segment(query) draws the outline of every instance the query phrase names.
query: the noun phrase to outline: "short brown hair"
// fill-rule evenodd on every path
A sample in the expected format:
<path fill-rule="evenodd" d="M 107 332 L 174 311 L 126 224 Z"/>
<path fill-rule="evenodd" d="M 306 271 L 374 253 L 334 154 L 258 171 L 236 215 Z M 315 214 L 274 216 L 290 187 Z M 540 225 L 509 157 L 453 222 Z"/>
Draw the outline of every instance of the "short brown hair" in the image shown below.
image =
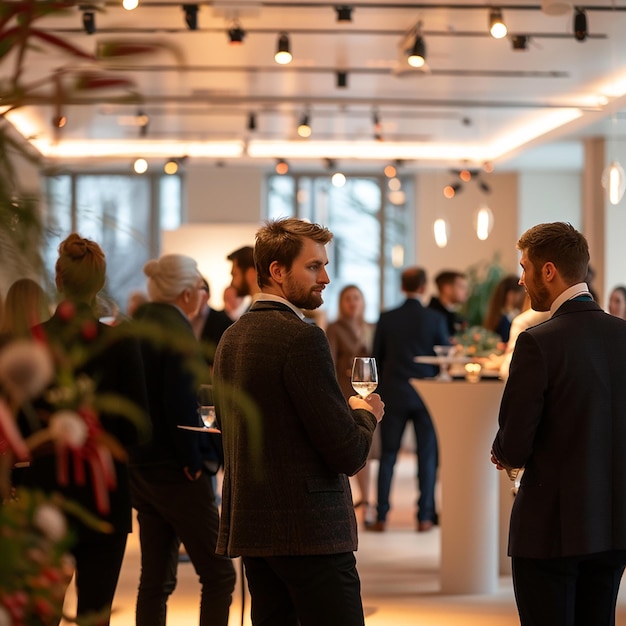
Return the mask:
<path fill-rule="evenodd" d="M 401 275 L 401 287 L 404 292 L 409 293 L 414 293 L 423 288 L 427 281 L 426 273 L 424 269 L 419 267 L 409 267 L 404 269 Z"/>
<path fill-rule="evenodd" d="M 309 239 L 326 246 L 333 238 L 332 232 L 325 227 L 295 218 L 282 218 L 277 220 L 267 222 L 256 234 L 254 254 L 258 285 L 262 287 L 270 284 L 270 265 L 275 261 L 286 268 L 286 272 L 290 270 L 295 259 L 299 255 L 305 239 Z"/>
<path fill-rule="evenodd" d="M 521 251 L 526 251 L 529 260 L 538 272 L 547 261 L 553 263 L 565 281 L 571 284 L 584 281 L 586 277 L 590 258 L 587 239 L 570 224 L 565 222 L 554 222 L 536 225 L 525 232 L 517 242 L 517 248 Z"/>
<path fill-rule="evenodd" d="M 228 260 L 234 263 L 243 271 L 254 267 L 254 263 L 253 246 L 244 246 L 227 255 L 227 260 Z"/>

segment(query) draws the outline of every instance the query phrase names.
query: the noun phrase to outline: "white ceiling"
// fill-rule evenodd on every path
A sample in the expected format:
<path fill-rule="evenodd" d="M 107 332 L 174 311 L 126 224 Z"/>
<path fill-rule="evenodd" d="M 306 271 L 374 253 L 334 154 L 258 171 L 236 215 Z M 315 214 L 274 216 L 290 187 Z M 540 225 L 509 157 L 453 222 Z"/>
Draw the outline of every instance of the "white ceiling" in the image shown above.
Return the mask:
<path fill-rule="evenodd" d="M 622 133 L 621 109 L 626 91 L 626 5 L 595 0 L 586 2 L 589 37 L 581 43 L 573 36 L 573 10 L 554 17 L 543 12 L 539 3 L 501 5 L 510 36 L 497 41 L 488 34 L 488 5 L 462 0 L 453 3 L 371 2 L 341 3 L 353 5 L 352 22 L 338 22 L 334 2 L 275 0 L 270 2 L 229 0 L 199 3 L 198 30 L 190 31 L 185 24 L 182 3 L 157 0 L 143 1 L 135 11 L 125 11 L 120 0 L 97 3 L 95 35 L 83 32 L 80 7 L 74 6 L 63 17 L 45 18 L 34 24 L 92 54 L 109 42 L 155 47 L 147 53 L 94 61 L 78 60 L 43 42 L 28 54 L 22 84 L 42 83 L 29 93 L 34 104 L 22 108 L 22 121 L 14 121 L 48 156 L 69 149 L 80 139 L 91 143 L 74 145 L 82 162 L 105 147 L 120 157 L 155 154 L 155 158 L 211 153 L 217 142 L 229 141 L 245 154 L 236 161 L 271 161 L 252 157 L 264 148 L 270 160 L 282 156 L 294 162 L 321 164 L 324 156 L 358 167 L 401 157 L 410 166 L 460 167 L 467 160 L 473 167 L 492 160 L 498 168 L 536 167 L 580 168 L 582 159 L 579 139 L 588 135 L 615 136 Z M 404 50 L 413 42 L 410 33 L 420 19 L 427 48 L 428 72 L 409 68 Z M 95 71 L 131 81 L 127 86 L 76 91 L 73 81 L 82 73 Z M 294 62 L 280 67 L 273 58 L 279 32 L 289 33 Z M 230 45 L 226 32 L 235 16 L 246 33 L 242 46 Z M 295 131 L 299 118 L 308 110 L 313 131 L 310 140 L 299 139 Z M 150 116 L 145 137 L 133 122 L 139 109 Z M 527 50 L 512 50 L 511 35 L 529 35 Z M 51 120 L 60 110 L 68 122 L 56 135 Z M 348 72 L 348 87 L 336 86 L 336 71 Z M 382 141 L 374 141 L 374 114 L 379 116 Z M 11 58 L 0 61 L 0 75 L 8 76 Z M 248 116 L 255 113 L 257 129 L 248 131 Z M 53 75 L 61 75 L 62 90 L 55 93 Z"/>

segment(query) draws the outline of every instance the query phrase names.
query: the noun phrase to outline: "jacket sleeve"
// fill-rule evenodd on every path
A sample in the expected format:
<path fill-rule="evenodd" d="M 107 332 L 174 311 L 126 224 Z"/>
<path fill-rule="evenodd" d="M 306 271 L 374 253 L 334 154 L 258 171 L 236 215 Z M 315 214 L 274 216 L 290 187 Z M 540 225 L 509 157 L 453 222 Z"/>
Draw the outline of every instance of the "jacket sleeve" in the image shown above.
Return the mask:
<path fill-rule="evenodd" d="M 524 467 L 533 451 L 535 436 L 541 422 L 544 404 L 544 397 L 547 390 L 547 369 L 538 340 L 529 332 L 522 332 L 517 340 L 510 367 L 510 374 L 504 390 L 499 416 L 499 429 L 493 444 L 493 453 L 505 467 L 515 468 Z"/>

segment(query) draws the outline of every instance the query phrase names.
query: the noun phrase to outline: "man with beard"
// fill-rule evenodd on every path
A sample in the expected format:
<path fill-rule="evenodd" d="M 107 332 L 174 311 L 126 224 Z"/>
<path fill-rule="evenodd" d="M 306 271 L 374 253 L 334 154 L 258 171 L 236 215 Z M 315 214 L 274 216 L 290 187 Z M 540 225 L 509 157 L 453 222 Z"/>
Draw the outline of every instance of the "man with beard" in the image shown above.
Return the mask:
<path fill-rule="evenodd" d="M 534 311 L 550 311 L 552 318 L 518 335 L 499 414 L 499 428 L 492 449 L 492 462 L 500 469 L 525 468 L 511 514 L 509 543 L 516 600 L 522 626 L 584 625 L 607 626 L 615 624 L 615 606 L 620 582 L 626 563 L 626 366 L 626 322 L 606 314 L 592 298 L 585 280 L 589 261 L 588 241 L 568 223 L 539 224 L 525 232 L 516 244 L 521 253 L 522 283 L 526 288 Z"/>
<path fill-rule="evenodd" d="M 358 574 L 353 553 L 357 546 L 357 528 L 348 478 L 364 466 L 377 422 L 381 420 L 384 406 L 377 393 L 362 399 L 354 395 L 347 404 L 338 384 L 328 342 L 322 329 L 304 322 L 301 309 L 315 309 L 323 303 L 322 292 L 328 283 L 326 246 L 333 237 L 327 228 L 290 217 L 268 223 L 257 232 L 254 255 L 261 292 L 249 312 L 223 334 L 213 366 L 218 420 L 222 431 L 225 457 L 222 515 L 217 553 L 243 557 L 251 597 L 252 624 L 364 626 Z"/>
<path fill-rule="evenodd" d="M 234 251 L 227 256 L 227 260 L 231 261 L 232 265 L 231 272 L 231 285 L 236 291 L 238 296 L 242 298 L 249 296 L 254 300 L 259 290 L 257 279 L 257 273 L 254 262 L 253 249 L 251 246 L 244 246 Z"/>

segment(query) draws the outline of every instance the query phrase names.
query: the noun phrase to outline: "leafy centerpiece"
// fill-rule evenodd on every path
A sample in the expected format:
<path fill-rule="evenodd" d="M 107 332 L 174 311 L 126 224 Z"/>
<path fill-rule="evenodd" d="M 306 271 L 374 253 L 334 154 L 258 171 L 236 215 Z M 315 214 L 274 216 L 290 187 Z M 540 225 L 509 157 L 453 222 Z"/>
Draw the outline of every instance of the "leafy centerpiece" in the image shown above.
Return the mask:
<path fill-rule="evenodd" d="M 472 326 L 456 336 L 452 339 L 459 348 L 460 354 L 470 357 L 488 357 L 494 354 L 501 354 L 503 351 L 501 338 L 497 333 L 488 330 L 480 326 Z"/>

